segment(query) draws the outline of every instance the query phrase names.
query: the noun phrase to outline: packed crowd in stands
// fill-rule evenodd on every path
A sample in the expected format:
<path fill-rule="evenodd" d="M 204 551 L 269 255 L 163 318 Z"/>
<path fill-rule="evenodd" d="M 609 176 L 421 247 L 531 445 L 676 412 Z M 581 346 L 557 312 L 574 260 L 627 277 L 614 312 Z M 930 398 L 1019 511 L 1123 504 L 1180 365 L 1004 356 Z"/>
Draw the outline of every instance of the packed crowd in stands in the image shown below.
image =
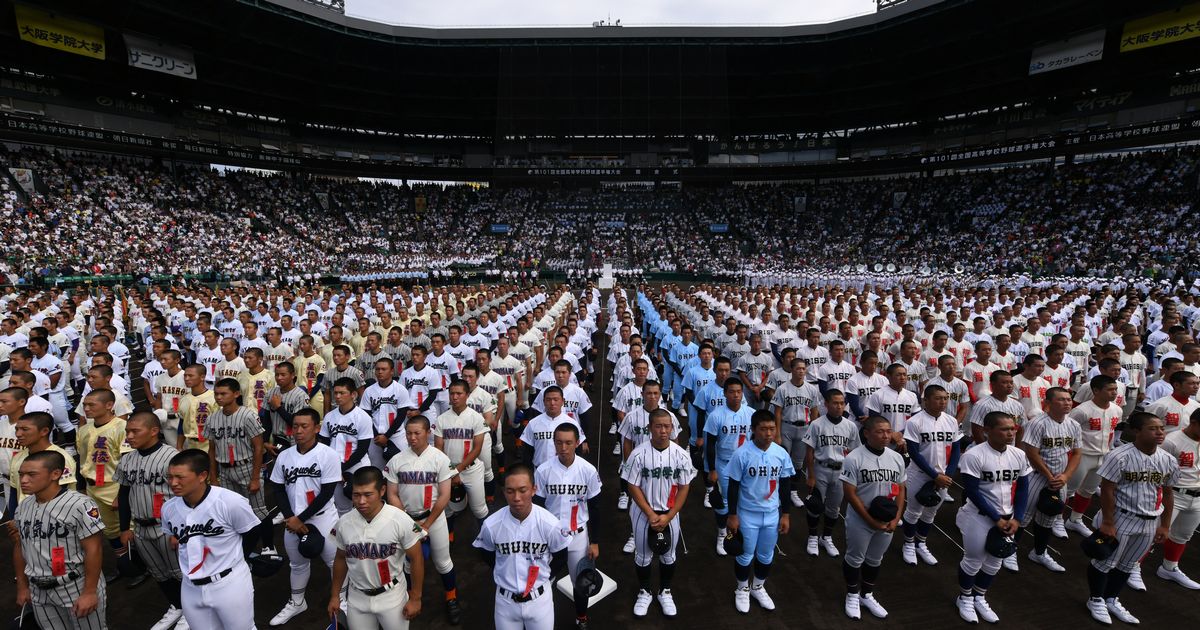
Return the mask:
<path fill-rule="evenodd" d="M 161 164 L 148 160 L 28 148 L 0 150 L 0 228 L 7 246 L 0 273 L 28 280 L 40 275 L 215 274 L 233 278 L 302 278 L 328 274 L 427 273 L 455 265 L 512 270 L 580 271 L 610 264 L 617 268 L 726 276 L 831 271 L 881 264 L 938 275 L 957 270 L 978 276 L 1118 276 L 1190 281 L 1200 266 L 1200 252 L 1193 209 L 1197 194 L 1197 150 L 1185 149 L 1129 154 L 1055 167 L 1045 164 L 934 177 L 712 188 L 500 188 L 395 184 Z M 9 167 L 32 169 L 36 188 L 30 195 L 7 176 Z M 710 224 L 729 224 L 727 233 L 710 232 Z M 491 224 L 505 224 L 507 232 L 494 232 Z"/>

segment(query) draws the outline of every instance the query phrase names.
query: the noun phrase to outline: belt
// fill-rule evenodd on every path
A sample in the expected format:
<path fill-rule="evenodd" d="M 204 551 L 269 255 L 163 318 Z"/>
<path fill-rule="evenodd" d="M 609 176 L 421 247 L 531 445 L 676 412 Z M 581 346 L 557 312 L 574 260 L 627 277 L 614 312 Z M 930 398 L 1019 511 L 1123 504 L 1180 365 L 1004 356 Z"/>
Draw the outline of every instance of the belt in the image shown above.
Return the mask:
<path fill-rule="evenodd" d="M 1123 508 L 1119 510 L 1121 513 L 1135 517 L 1143 520 L 1150 521 L 1156 520 L 1159 517 L 1155 515 L 1145 515 L 1133 512 Z"/>
<path fill-rule="evenodd" d="M 252 460 L 247 459 L 238 462 L 230 463 L 219 462 L 219 465 L 223 468 L 233 468 L 243 464 L 249 463 Z"/>
<path fill-rule="evenodd" d="M 160 521 L 157 519 L 152 518 L 146 519 L 141 519 L 133 518 L 133 522 L 140 526 L 149 527 L 159 525 Z"/>
<path fill-rule="evenodd" d="M 1187 488 L 1173 487 L 1173 490 L 1178 493 L 1183 494 L 1190 497 L 1200 497 L 1200 488 Z"/>
<path fill-rule="evenodd" d="M 228 576 L 233 571 L 232 567 L 226 569 L 215 575 L 193 580 L 191 580 L 191 583 L 196 586 L 202 586 L 217 582 Z"/>
<path fill-rule="evenodd" d="M 545 588 L 544 586 L 540 586 L 535 589 L 533 589 L 527 594 L 519 594 L 508 591 L 502 588 L 497 588 L 497 592 L 503 596 L 517 603 L 522 603 L 530 601 L 537 598 L 544 592 Z"/>
<path fill-rule="evenodd" d="M 801 427 L 807 426 L 808 423 L 805 421 L 785 421 L 786 423 L 794 426 Z"/>
<path fill-rule="evenodd" d="M 394 578 L 387 584 L 382 586 L 369 589 L 356 589 L 368 596 L 377 596 L 390 590 L 399 583 L 399 578 Z"/>
<path fill-rule="evenodd" d="M 53 589 L 60 585 L 77 580 L 82 576 L 72 570 L 71 572 L 63 576 L 37 577 L 29 577 L 29 583 L 41 589 L 46 590 Z"/>
<path fill-rule="evenodd" d="M 568 530 L 566 534 L 571 535 L 581 533 L 586 529 L 586 524 L 585 524 L 573 530 Z"/>
<path fill-rule="evenodd" d="M 417 514 L 411 514 L 410 518 L 415 521 L 421 521 L 428 517 L 431 514 L 431 510 L 426 510 L 422 512 Z"/>
<path fill-rule="evenodd" d="M 817 463 L 821 466 L 828 469 L 833 470 L 841 470 L 843 467 L 843 462 L 834 462 L 818 461 Z"/>

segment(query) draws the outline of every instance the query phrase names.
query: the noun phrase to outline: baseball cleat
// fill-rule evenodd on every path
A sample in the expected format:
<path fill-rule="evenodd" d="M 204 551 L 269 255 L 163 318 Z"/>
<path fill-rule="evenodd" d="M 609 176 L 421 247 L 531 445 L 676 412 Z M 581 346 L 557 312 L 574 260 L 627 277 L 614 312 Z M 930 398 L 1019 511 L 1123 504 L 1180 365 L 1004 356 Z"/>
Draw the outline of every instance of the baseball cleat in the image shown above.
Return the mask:
<path fill-rule="evenodd" d="M 870 594 L 862 595 L 860 599 L 862 607 L 867 609 L 872 615 L 880 619 L 886 618 L 888 614 L 887 610 L 877 601 L 872 593 Z"/>
<path fill-rule="evenodd" d="M 643 589 L 638 592 L 634 606 L 633 613 L 635 617 L 644 617 L 647 615 L 650 605 L 653 600 L 651 593 Z"/>
<path fill-rule="evenodd" d="M 932 553 L 925 542 L 919 542 L 916 546 L 916 554 L 921 561 L 928 565 L 933 566 L 938 564 L 938 560 Z"/>
<path fill-rule="evenodd" d="M 1003 558 L 1002 564 L 1003 568 L 1009 571 L 1014 572 L 1019 572 L 1019 565 L 1016 554 Z"/>
<path fill-rule="evenodd" d="M 905 564 L 912 566 L 916 566 L 918 563 L 916 553 L 916 547 L 915 543 L 905 542 L 902 546 L 902 557 Z"/>
<path fill-rule="evenodd" d="M 282 610 L 268 621 L 270 626 L 280 626 L 285 624 L 293 618 L 307 610 L 308 608 L 306 601 L 302 600 L 298 604 L 289 598 Z"/>
<path fill-rule="evenodd" d="M 1117 598 L 1105 599 L 1105 604 L 1111 616 L 1125 623 L 1132 625 L 1140 624 L 1140 620 L 1123 607 Z"/>
<path fill-rule="evenodd" d="M 1134 591 L 1142 592 L 1146 592 L 1147 588 L 1143 580 L 1141 572 L 1141 565 L 1139 564 L 1130 572 L 1126 585 Z"/>
<path fill-rule="evenodd" d="M 1107 607 L 1103 599 L 1097 598 L 1089 598 L 1087 602 L 1087 607 L 1089 612 L 1094 620 L 1104 625 L 1111 625 L 1112 621 Z"/>
<path fill-rule="evenodd" d="M 1193 580 L 1185 574 L 1178 568 L 1170 570 L 1160 565 L 1156 572 L 1157 576 L 1165 580 L 1173 581 L 1187 589 L 1196 590 L 1200 590 L 1200 584 Z"/>
<path fill-rule="evenodd" d="M 840 553 L 835 544 L 831 536 L 823 536 L 820 538 L 821 546 L 829 557 L 839 557 Z"/>
<path fill-rule="evenodd" d="M 999 623 L 999 617 L 991 608 L 985 597 L 977 595 L 973 597 L 975 610 L 980 620 L 990 623 Z"/>
<path fill-rule="evenodd" d="M 956 606 L 960 617 L 966 622 L 972 624 L 977 624 L 979 620 L 973 601 L 974 598 L 968 595 L 959 595 L 956 599 Z"/>
<path fill-rule="evenodd" d="M 1041 554 L 1037 554 L 1036 551 L 1031 550 L 1027 557 L 1034 562 L 1043 566 L 1053 572 L 1065 572 L 1066 570 L 1050 556 L 1048 552 Z"/>
<path fill-rule="evenodd" d="M 860 604 L 860 596 L 856 593 L 851 593 L 846 595 L 845 606 L 845 612 L 848 618 L 857 620 L 861 619 Z"/>
<path fill-rule="evenodd" d="M 775 610 L 775 604 L 765 589 L 765 585 L 759 585 L 757 586 L 752 586 L 750 590 L 750 595 L 764 610 Z"/>
<path fill-rule="evenodd" d="M 741 613 L 748 613 L 750 608 L 750 601 L 749 586 L 739 587 L 735 589 L 735 609 Z"/>
<path fill-rule="evenodd" d="M 164 615 L 150 630 L 170 630 L 175 627 L 179 620 L 183 618 L 183 610 L 176 608 L 172 605 L 168 609 Z"/>
<path fill-rule="evenodd" d="M 634 553 L 636 545 L 635 544 L 635 538 L 631 535 L 626 542 L 622 550 L 626 554 L 630 554 Z"/>
<path fill-rule="evenodd" d="M 807 540 L 807 544 L 806 549 L 808 555 L 815 557 L 819 555 L 819 538 L 816 536 L 809 536 Z"/>
<path fill-rule="evenodd" d="M 1067 519 L 1064 526 L 1067 531 L 1073 532 L 1081 536 L 1086 538 L 1091 536 L 1093 532 L 1080 520 L 1071 519 Z"/>
<path fill-rule="evenodd" d="M 664 589 L 658 593 L 657 599 L 665 617 L 674 617 L 677 613 L 677 609 L 670 589 Z"/>

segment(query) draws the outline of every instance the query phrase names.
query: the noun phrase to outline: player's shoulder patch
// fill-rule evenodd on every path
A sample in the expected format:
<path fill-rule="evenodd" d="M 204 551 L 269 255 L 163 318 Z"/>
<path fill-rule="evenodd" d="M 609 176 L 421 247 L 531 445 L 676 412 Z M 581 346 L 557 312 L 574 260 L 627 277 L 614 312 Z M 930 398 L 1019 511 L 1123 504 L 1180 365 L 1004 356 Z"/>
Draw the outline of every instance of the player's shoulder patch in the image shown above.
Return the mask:
<path fill-rule="evenodd" d="M 420 534 L 423 533 L 423 530 L 419 523 L 418 523 L 414 521 L 413 524 L 413 529 L 414 533 Z"/>
<path fill-rule="evenodd" d="M 99 520 L 100 516 L 100 512 L 98 507 L 94 506 L 88 508 L 87 514 L 90 518 Z"/>

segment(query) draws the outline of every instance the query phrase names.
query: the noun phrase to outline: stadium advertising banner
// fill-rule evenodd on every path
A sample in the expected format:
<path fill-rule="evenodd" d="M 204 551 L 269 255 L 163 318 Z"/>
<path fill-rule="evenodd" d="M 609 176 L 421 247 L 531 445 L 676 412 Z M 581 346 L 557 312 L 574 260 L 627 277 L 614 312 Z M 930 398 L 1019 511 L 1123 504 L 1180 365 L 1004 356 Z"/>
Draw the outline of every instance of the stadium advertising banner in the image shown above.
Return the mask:
<path fill-rule="evenodd" d="M 1122 53 L 1180 41 L 1200 36 L 1200 3 L 1192 3 L 1174 10 L 1155 14 L 1148 17 L 1126 23 L 1121 38 L 1120 49 Z"/>
<path fill-rule="evenodd" d="M 1030 75 L 1038 74 L 1101 60 L 1103 55 L 1105 31 L 1101 29 L 1064 40 L 1043 45 L 1033 49 L 1029 70 Z"/>
<path fill-rule="evenodd" d="M 166 45 L 144 38 L 125 33 L 124 37 L 130 66 L 147 70 L 169 74 L 193 80 L 197 79 L 194 57 L 190 51 L 180 48 Z"/>
<path fill-rule="evenodd" d="M 490 226 L 490 232 L 494 234 L 507 234 L 510 230 L 509 224 L 499 223 L 491 223 Z"/>
<path fill-rule="evenodd" d="M 105 36 L 103 28 L 24 5 L 14 4 L 15 14 L 20 39 L 41 46 L 102 60 L 106 58 Z"/>

